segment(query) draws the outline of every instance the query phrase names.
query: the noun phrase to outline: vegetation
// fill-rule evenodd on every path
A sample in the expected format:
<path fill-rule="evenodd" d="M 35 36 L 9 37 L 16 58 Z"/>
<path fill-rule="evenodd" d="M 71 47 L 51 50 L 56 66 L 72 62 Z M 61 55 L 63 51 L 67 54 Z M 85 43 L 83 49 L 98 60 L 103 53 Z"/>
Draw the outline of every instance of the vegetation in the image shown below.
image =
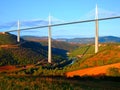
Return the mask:
<path fill-rule="evenodd" d="M 0 66 L 5 65 L 12 65 L 17 63 L 18 62 L 14 60 L 13 57 L 12 55 L 11 57 L 11 54 L 5 50 L 1 49 L 0 50 Z"/>
<path fill-rule="evenodd" d="M 17 37 L 16 36 L 8 33 L 4 33 L 6 34 L 0 34 L 0 45 L 4 45 L 8 44 L 12 45 L 10 44 L 17 44 L 17 39 L 16 41 Z"/>
<path fill-rule="evenodd" d="M 110 44 L 103 47 L 105 48 L 98 53 L 90 57 L 84 61 L 81 65 L 81 66 L 85 64 L 87 64 L 89 67 L 98 66 L 104 65 L 111 64 L 115 63 L 120 62 L 120 55 L 119 57 L 120 52 L 119 43 L 118 45 L 116 44 L 117 45 L 111 44 Z"/>
<path fill-rule="evenodd" d="M 96 66 L 100 66 L 110 64 L 116 63 L 120 62 L 120 47 L 119 49 L 120 44 L 119 43 L 117 44 L 113 43 L 109 44 L 105 43 L 107 44 L 101 44 L 99 47 L 99 51 L 96 55 L 94 52 L 94 46 L 92 45 L 86 45 L 82 46 L 79 48 L 71 52 L 70 52 L 69 56 L 72 58 L 76 58 L 76 62 L 75 60 L 74 64 L 71 65 L 66 68 L 68 70 L 76 70 L 84 68 L 92 67 Z"/>
<path fill-rule="evenodd" d="M 69 51 L 76 49 L 78 46 L 79 48 L 79 44 L 76 44 L 68 43 L 64 41 L 58 41 L 53 39 L 52 42 L 52 47 L 55 48 L 64 50 Z M 43 46 L 48 46 L 48 42 L 47 37 L 42 37 L 44 38 L 40 37 L 42 38 L 38 37 L 26 36 L 21 37 L 25 40 L 37 42 L 41 43 Z"/>
<path fill-rule="evenodd" d="M 11 76 L 0 76 L 0 90 L 104 90 L 102 89 L 107 90 L 119 90 L 120 86 L 120 83 L 116 82 L 106 81 L 102 80 L 104 81 L 98 80 L 96 81 L 95 79 L 91 80 L 90 80 L 91 78 L 90 77 L 86 77 L 82 79 L 78 78 L 74 79 L 69 79 L 62 77 L 42 77 L 26 76 L 13 76 L 15 77 Z"/>
<path fill-rule="evenodd" d="M 92 45 L 85 45 L 81 46 L 78 48 L 70 52 L 69 57 L 76 57 L 80 58 L 84 56 L 84 55 L 91 54 L 91 55 L 94 54 L 94 46 Z"/>
<path fill-rule="evenodd" d="M 119 79 L 120 73 L 120 69 L 118 68 L 113 67 L 108 69 L 107 72 L 107 77 L 103 75 L 99 76 L 90 77 L 88 76 L 80 77 L 76 76 L 73 78 L 65 78 L 65 73 L 68 71 L 86 68 L 90 67 L 99 66 L 116 63 L 120 62 L 120 44 L 112 44 L 114 43 L 108 44 L 100 44 L 99 49 L 99 51 L 96 55 L 94 52 L 94 45 L 92 44 L 86 45 L 82 45 L 81 44 L 79 48 L 76 48 L 80 45 L 69 44 L 64 42 L 54 41 L 53 40 L 52 55 L 52 62 L 54 63 L 47 63 L 47 52 L 48 54 L 47 48 L 46 41 L 41 44 L 40 42 L 35 43 L 37 42 L 28 41 L 21 39 L 22 41 L 21 43 L 17 43 L 16 40 L 16 36 L 15 36 L 8 33 L 6 34 L 1 34 L 0 37 L 0 66 L 4 66 L 0 68 L 1 69 L 0 74 L 0 90 L 17 90 L 21 89 L 22 90 L 40 90 L 38 89 L 47 90 L 86 90 L 90 89 L 97 90 L 105 89 L 103 90 L 113 89 L 118 90 L 116 89 L 120 88 L 120 83 L 117 82 L 117 79 Z M 11 67 L 15 66 L 14 67 L 13 69 L 9 67 L 5 69 L 4 65 L 12 65 Z M 102 86 L 105 84 L 107 86 Z M 108 81 L 111 80 L 113 81 Z"/>
<path fill-rule="evenodd" d="M 111 67 L 109 69 L 108 67 L 107 74 L 108 76 L 112 76 L 116 77 L 120 76 L 120 69 L 119 68 Z"/>
<path fill-rule="evenodd" d="M 19 65 L 33 64 L 37 62 L 39 60 L 43 59 L 43 56 L 38 54 L 38 53 L 35 52 L 29 49 L 23 48 L 13 48 L 9 49 L 0 49 L 0 61 L 1 59 L 0 65 L 12 65 L 21 64 Z"/>
<path fill-rule="evenodd" d="M 14 35 L 7 33 L 3 34 L 0 34 L 0 60 L 1 60 L 0 64 L 1 66 L 6 65 L 20 65 L 35 64 L 39 62 L 47 62 L 47 52 L 48 54 L 47 47 L 45 46 L 43 46 L 39 43 L 28 41 L 23 40 L 22 38 L 20 43 L 17 43 L 16 38 L 18 38 Z M 57 63 L 64 62 L 62 61 L 67 59 L 66 56 L 66 50 L 59 49 L 55 48 L 53 48 L 52 57 L 53 57 L 52 60 L 53 63 Z"/>

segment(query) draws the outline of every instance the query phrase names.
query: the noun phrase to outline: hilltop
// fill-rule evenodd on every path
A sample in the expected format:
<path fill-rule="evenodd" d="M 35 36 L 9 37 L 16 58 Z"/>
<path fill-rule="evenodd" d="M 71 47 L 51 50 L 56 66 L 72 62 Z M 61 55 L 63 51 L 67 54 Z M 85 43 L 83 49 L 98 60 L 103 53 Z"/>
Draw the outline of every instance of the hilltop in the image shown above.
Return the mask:
<path fill-rule="evenodd" d="M 0 45 L 9 45 L 7 44 L 12 45 L 17 44 L 17 36 L 7 33 L 0 33 Z"/>

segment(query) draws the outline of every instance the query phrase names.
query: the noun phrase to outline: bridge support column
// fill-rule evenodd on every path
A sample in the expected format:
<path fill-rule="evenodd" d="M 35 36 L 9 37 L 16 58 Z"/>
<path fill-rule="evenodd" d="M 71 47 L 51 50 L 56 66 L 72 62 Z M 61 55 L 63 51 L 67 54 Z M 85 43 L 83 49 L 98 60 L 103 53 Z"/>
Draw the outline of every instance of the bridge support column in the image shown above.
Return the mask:
<path fill-rule="evenodd" d="M 51 16 L 49 14 L 49 18 L 48 31 L 48 63 L 51 63 L 52 62 L 51 58 L 52 60 L 52 53 L 51 55 L 52 52 L 51 47 L 52 49 L 51 44 Z"/>
<path fill-rule="evenodd" d="M 99 41 L 98 36 L 99 36 L 99 32 L 98 19 L 98 9 L 96 4 L 95 18 L 97 20 L 95 22 L 96 26 L 95 24 L 96 29 L 95 34 L 95 53 L 99 52 L 98 51 L 99 44 L 98 39 Z"/>
<path fill-rule="evenodd" d="M 17 38 L 17 42 L 20 42 L 20 21 L 18 19 L 18 33 Z"/>

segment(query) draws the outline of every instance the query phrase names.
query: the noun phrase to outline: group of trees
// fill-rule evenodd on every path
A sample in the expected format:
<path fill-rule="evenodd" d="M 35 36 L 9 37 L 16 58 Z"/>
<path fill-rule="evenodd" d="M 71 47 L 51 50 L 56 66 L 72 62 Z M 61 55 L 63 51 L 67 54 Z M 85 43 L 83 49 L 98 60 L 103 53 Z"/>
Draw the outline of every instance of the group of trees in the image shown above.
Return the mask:
<path fill-rule="evenodd" d="M 10 65 L 18 63 L 13 59 L 13 58 L 11 54 L 5 50 L 0 49 L 0 66 L 5 65 Z"/>

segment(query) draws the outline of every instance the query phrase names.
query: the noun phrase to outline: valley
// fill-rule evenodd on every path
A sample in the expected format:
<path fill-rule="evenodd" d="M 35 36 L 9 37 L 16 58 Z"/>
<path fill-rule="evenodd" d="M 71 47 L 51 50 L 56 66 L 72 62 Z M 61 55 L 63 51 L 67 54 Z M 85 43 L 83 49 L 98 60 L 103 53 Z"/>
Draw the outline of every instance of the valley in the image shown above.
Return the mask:
<path fill-rule="evenodd" d="M 34 83 L 33 78 L 39 80 L 43 80 L 46 82 L 50 82 L 55 83 L 56 81 L 58 85 L 58 83 L 67 83 L 67 86 L 64 85 L 63 90 L 64 90 L 65 87 L 71 88 L 75 87 L 80 89 L 80 87 L 84 86 L 91 88 L 93 87 L 92 82 L 95 86 L 94 88 L 100 87 L 98 88 L 102 89 L 105 88 L 105 90 L 107 90 L 107 89 L 109 85 L 111 85 L 110 89 L 111 88 L 115 88 L 116 90 L 120 87 L 119 86 L 120 83 L 116 83 L 120 80 L 119 79 L 115 79 L 120 77 L 120 43 L 118 42 L 108 42 L 100 43 L 99 46 L 99 52 L 95 54 L 94 51 L 94 44 L 86 44 L 70 43 L 63 41 L 56 40 L 52 39 L 52 63 L 48 63 L 47 60 L 47 55 L 48 51 L 47 40 L 46 38 L 34 38 L 32 39 L 27 37 L 27 39 L 25 38 L 21 38 L 21 42 L 19 43 L 16 42 L 16 36 L 9 33 L 3 35 L 1 35 L 0 39 L 0 78 L 4 78 L 5 80 L 9 80 L 9 83 L 14 82 L 16 78 L 17 83 L 27 83 L 29 82 L 25 79 L 30 77 L 31 83 L 32 81 L 35 89 L 36 86 L 34 85 L 38 85 L 37 87 L 39 88 L 39 83 L 47 85 L 46 84 L 48 83 L 39 82 L 35 82 Z M 21 86 L 25 88 L 25 86 L 23 85 L 19 85 L 15 84 L 15 88 L 21 87 Z M 105 83 L 107 83 L 108 86 L 102 87 L 101 85 Z M 80 82 L 79 84 L 80 86 L 77 86 L 76 83 L 77 83 Z M 95 84 L 96 79 L 98 82 L 98 84 Z M 89 84 L 84 83 L 83 81 L 85 81 L 89 83 Z M 74 82 L 70 85 L 71 80 Z M 1 80 L 0 80 L 0 82 L 6 82 Z M 3 83 L 0 87 L 4 86 Z M 24 79 L 21 82 L 20 79 Z M 52 88 L 51 86 L 47 88 Z M 55 87 L 57 86 L 53 86 L 53 87 L 57 88 Z M 4 84 L 7 85 L 8 83 Z M 9 90 L 9 86 L 8 89 L 6 90 Z M 110 79 L 105 79 L 108 78 Z M 66 81 L 63 80 L 65 79 Z M 60 89 L 59 87 L 58 90 Z"/>

